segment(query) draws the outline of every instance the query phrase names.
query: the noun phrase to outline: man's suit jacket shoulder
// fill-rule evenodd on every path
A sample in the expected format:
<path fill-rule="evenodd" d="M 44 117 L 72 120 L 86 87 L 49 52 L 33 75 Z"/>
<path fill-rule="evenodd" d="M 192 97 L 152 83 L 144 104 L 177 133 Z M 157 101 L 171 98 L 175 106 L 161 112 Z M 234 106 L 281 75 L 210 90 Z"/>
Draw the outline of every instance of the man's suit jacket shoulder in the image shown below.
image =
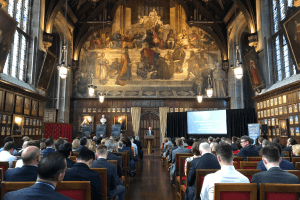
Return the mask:
<path fill-rule="evenodd" d="M 77 163 L 71 160 L 69 159 L 71 158 L 66 158 L 67 164 L 67 168 L 72 168 L 74 165 L 75 164 Z"/>
<path fill-rule="evenodd" d="M 7 169 L 4 174 L 4 181 L 18 182 L 29 181 L 36 181 L 37 177 L 37 167 L 35 166 L 28 166 L 24 165 L 20 168 L 15 168 Z"/>
<path fill-rule="evenodd" d="M 197 159 L 195 159 L 190 163 L 195 165 L 196 169 L 219 169 L 221 168 L 216 156 L 214 154 L 210 153 L 207 153 L 205 154 L 199 158 Z"/>
<path fill-rule="evenodd" d="M 258 151 L 254 145 L 249 145 L 241 149 L 240 150 L 238 154 L 235 155 L 238 156 L 244 157 L 245 161 L 247 160 L 247 157 L 254 157 L 259 156 L 259 155 Z"/>
<path fill-rule="evenodd" d="M 44 184 L 37 184 L 37 183 L 33 185 L 33 186 L 19 190 L 10 192 L 6 194 L 5 193 L 4 200 L 20 199 L 25 200 L 42 200 L 40 199 L 47 200 L 54 200 L 52 199 L 59 200 L 71 200 L 71 199 L 57 192 L 51 188 L 51 187 Z"/>
<path fill-rule="evenodd" d="M 41 154 L 43 155 L 43 157 L 47 155 L 49 153 L 51 153 L 55 151 L 53 148 L 47 148 L 42 151 L 41 150 Z"/>
<path fill-rule="evenodd" d="M 172 162 L 175 162 L 175 158 L 177 153 L 190 153 L 191 151 L 192 150 L 182 147 L 180 147 L 176 149 L 172 152 Z"/>
<path fill-rule="evenodd" d="M 266 171 L 264 171 L 256 174 L 252 176 L 252 180 L 251 182 L 259 184 L 260 183 L 276 183 L 295 184 L 299 184 L 299 178 L 296 176 L 288 172 L 284 171 L 278 167 L 274 167 Z"/>

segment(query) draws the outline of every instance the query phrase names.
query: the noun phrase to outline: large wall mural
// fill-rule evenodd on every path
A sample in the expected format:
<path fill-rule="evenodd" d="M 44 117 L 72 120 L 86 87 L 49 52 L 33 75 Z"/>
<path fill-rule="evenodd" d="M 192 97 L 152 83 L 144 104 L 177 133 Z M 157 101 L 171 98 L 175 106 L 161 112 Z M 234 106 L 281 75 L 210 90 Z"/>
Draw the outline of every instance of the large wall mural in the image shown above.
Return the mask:
<path fill-rule="evenodd" d="M 97 86 L 97 92 L 106 91 L 108 96 L 117 97 L 192 97 L 200 90 L 204 94 L 208 83 L 208 76 L 211 76 L 215 92 L 214 97 L 225 97 L 227 93 L 225 81 L 225 73 L 221 67 L 221 53 L 215 41 L 203 30 L 195 26 L 189 27 L 187 23 L 186 16 L 183 9 L 180 5 L 173 6 L 169 5 L 169 10 L 163 9 L 159 7 L 147 7 L 147 12 L 140 8 L 138 12 L 135 12 L 134 2 L 133 4 L 119 6 L 115 14 L 114 20 L 111 27 L 106 27 L 97 31 L 87 39 L 80 52 L 79 69 L 75 72 L 74 87 L 74 97 L 88 97 L 87 86 L 92 84 Z"/>

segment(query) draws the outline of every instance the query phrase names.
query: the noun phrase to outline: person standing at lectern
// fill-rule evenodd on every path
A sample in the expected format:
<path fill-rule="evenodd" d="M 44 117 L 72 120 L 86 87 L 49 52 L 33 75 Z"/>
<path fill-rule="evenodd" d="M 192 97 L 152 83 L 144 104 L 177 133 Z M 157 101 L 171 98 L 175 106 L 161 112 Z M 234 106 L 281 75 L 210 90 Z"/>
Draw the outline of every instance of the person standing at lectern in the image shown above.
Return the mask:
<path fill-rule="evenodd" d="M 150 129 L 146 131 L 146 136 L 149 136 L 154 135 L 154 132 L 153 132 L 151 127 L 148 128 Z"/>

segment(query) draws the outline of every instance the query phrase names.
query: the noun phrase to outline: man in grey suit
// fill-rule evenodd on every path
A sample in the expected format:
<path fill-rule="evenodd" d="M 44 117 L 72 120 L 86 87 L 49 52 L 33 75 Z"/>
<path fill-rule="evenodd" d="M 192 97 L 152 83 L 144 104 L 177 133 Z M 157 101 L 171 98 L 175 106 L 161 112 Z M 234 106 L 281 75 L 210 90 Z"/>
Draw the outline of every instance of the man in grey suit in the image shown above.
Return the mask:
<path fill-rule="evenodd" d="M 252 183 L 257 183 L 258 189 L 258 198 L 259 196 L 259 188 L 260 190 L 259 184 L 262 183 L 272 183 L 293 184 L 299 184 L 300 182 L 298 177 L 288 172 L 284 171 L 279 167 L 279 162 L 280 164 L 281 160 L 278 148 L 277 148 L 273 146 L 266 146 L 261 149 L 262 160 L 267 170 L 256 174 L 252 176 L 251 184 Z"/>
<path fill-rule="evenodd" d="M 149 136 L 154 135 L 154 132 L 153 132 L 151 127 L 148 128 L 150 129 L 146 131 L 146 136 Z"/>

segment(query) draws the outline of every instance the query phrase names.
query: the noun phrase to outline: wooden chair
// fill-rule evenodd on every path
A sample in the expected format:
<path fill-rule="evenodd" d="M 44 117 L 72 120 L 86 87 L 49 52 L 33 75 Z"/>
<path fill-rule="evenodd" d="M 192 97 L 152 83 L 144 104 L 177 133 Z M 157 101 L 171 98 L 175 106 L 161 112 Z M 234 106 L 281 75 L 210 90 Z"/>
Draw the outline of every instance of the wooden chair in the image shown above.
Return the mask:
<path fill-rule="evenodd" d="M 75 162 L 76 162 L 76 156 L 69 156 L 69 159 Z"/>
<path fill-rule="evenodd" d="M 260 199 L 263 200 L 285 199 L 292 200 L 298 200 L 299 198 L 300 184 L 282 184 L 264 183 L 260 183 Z"/>
<path fill-rule="evenodd" d="M 214 199 L 217 200 L 239 199 L 246 199 L 253 200 L 257 200 L 257 184 L 255 183 L 215 183 L 214 195 Z"/>
<path fill-rule="evenodd" d="M 72 151 L 72 156 L 76 156 L 76 158 L 79 154 L 79 152 Z"/>
<path fill-rule="evenodd" d="M 290 162 L 290 157 L 281 157 L 281 159 L 284 159 Z"/>
<path fill-rule="evenodd" d="M 123 168 L 123 160 L 122 156 L 118 156 L 120 160 L 121 164 L 121 168 Z M 122 175 L 121 179 L 125 187 L 125 173 L 124 176 Z M 123 172 L 123 169 L 122 170 Z"/>
<path fill-rule="evenodd" d="M 294 166 L 295 167 L 296 167 L 295 164 L 296 162 L 300 162 L 300 157 L 292 157 L 292 162 Z"/>
<path fill-rule="evenodd" d="M 300 170 L 300 162 L 295 162 L 295 170 Z"/>
<path fill-rule="evenodd" d="M 107 169 L 105 168 L 90 168 L 95 171 L 99 174 L 101 178 L 102 188 L 102 198 L 103 200 L 107 200 Z"/>
<path fill-rule="evenodd" d="M 58 183 L 55 190 L 59 193 L 60 193 L 72 199 L 77 200 L 90 200 L 91 198 L 91 188 L 90 181 L 63 181 L 59 183 Z M 2 200 L 5 194 L 5 193 L 29 187 L 35 184 L 35 182 L 7 182 L 3 181 L 1 184 L 1 198 Z"/>
<path fill-rule="evenodd" d="M 127 185 L 129 182 L 129 177 L 127 171 L 127 153 L 125 152 L 119 152 L 122 156 L 122 171 L 124 171 L 125 180 L 123 182 L 125 187 L 129 186 Z"/>
<path fill-rule="evenodd" d="M 176 183 L 176 178 L 178 173 L 179 175 L 179 168 L 180 164 L 182 164 L 179 159 L 181 156 L 190 157 L 193 155 L 190 153 L 177 153 L 175 156 L 175 168 L 174 179 L 173 177 L 174 182 Z M 175 186 L 177 185 L 175 183 Z"/>
<path fill-rule="evenodd" d="M 289 157 L 290 155 L 289 156 L 289 151 L 283 151 L 281 152 L 285 154 L 285 157 Z"/>
<path fill-rule="evenodd" d="M 13 162 L 12 160 L 12 168 L 15 168 L 17 161 L 18 160 L 14 160 Z"/>
<path fill-rule="evenodd" d="M 237 162 L 235 160 L 233 163 L 234 168 L 237 169 Z"/>
<path fill-rule="evenodd" d="M 257 166 L 258 162 L 246 161 L 241 161 L 240 164 L 240 169 L 257 169 Z"/>
<path fill-rule="evenodd" d="M 252 179 L 252 177 L 253 175 L 257 173 L 259 173 L 262 171 L 259 169 L 237 169 L 237 171 L 238 171 L 249 179 L 250 183 Z"/>
<path fill-rule="evenodd" d="M 290 173 L 296 175 L 300 180 L 300 171 L 298 170 L 283 170 L 286 171 Z"/>
<path fill-rule="evenodd" d="M 167 156 L 165 159 L 165 165 L 167 168 L 171 166 L 172 164 L 171 162 L 170 164 Z M 172 146 L 170 146 L 168 150 L 169 152 L 169 157 L 171 154 Z"/>
<path fill-rule="evenodd" d="M 3 170 L 4 169 L 0 168 L 0 184 L 3 180 L 4 174 L 3 175 Z"/>
<path fill-rule="evenodd" d="M 211 151 L 212 154 L 216 155 L 216 151 Z"/>
<path fill-rule="evenodd" d="M 214 173 L 220 169 L 197 169 L 196 172 L 196 196 L 197 198 L 200 197 L 200 194 L 204 179 L 204 177 L 208 174 Z"/>
<path fill-rule="evenodd" d="M 185 186 L 183 183 L 180 187 L 180 200 L 183 200 L 184 198 L 187 186 L 187 180 Z M 186 172 L 186 180 L 187 178 L 189 173 L 191 162 L 192 161 L 188 161 L 187 163 Z"/>
<path fill-rule="evenodd" d="M 185 167 L 185 162 L 186 158 L 191 157 L 191 155 L 190 154 L 186 154 L 182 156 L 178 156 L 178 161 L 176 156 L 181 153 L 179 153 L 177 154 L 176 155 L 175 173 L 175 188 L 178 196 L 180 196 L 180 188 L 182 183 L 188 178 L 185 176 L 184 165 Z M 176 172 L 176 166 L 178 167 Z M 177 176 L 177 171 L 178 173 L 179 176 Z"/>
<path fill-rule="evenodd" d="M 240 169 L 240 162 L 243 161 L 244 161 L 244 157 L 234 157 L 233 161 L 237 162 L 237 168 L 235 169 Z"/>
<path fill-rule="evenodd" d="M 0 168 L 4 169 L 3 170 L 3 175 L 5 172 L 9 167 L 9 161 L 3 161 L 1 162 L 0 163 Z"/>
<path fill-rule="evenodd" d="M 247 161 L 256 162 L 258 162 L 262 160 L 262 157 L 247 157 Z"/>

